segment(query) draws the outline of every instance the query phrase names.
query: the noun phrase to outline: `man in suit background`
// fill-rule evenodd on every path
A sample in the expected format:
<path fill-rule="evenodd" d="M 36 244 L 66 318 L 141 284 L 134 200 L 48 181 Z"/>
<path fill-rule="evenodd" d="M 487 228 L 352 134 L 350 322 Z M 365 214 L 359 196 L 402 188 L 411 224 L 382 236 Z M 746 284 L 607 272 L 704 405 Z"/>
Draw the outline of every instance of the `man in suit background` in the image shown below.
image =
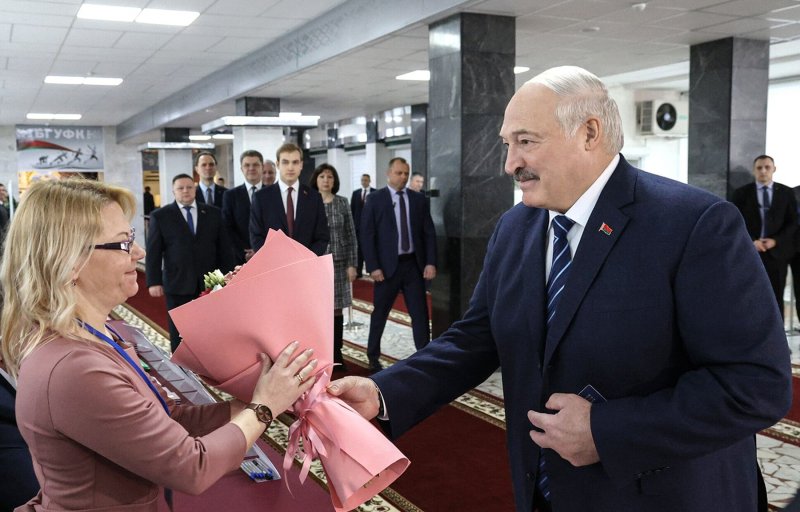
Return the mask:
<path fill-rule="evenodd" d="M 402 290 L 405 302 L 412 321 L 412 330 L 416 349 L 426 346 L 430 339 L 429 318 L 425 290 L 425 280 L 432 280 L 436 275 L 436 238 L 428 204 L 423 195 L 406 188 L 410 169 L 406 159 L 398 157 L 390 160 L 387 175 L 388 186 L 370 194 L 363 211 L 360 224 L 361 242 L 366 268 L 374 282 L 374 308 L 371 314 L 367 354 L 371 371 L 379 371 L 382 367 L 379 361 L 381 339 L 387 319 L 397 294 Z"/>
<path fill-rule="evenodd" d="M 143 212 L 146 217 L 155 209 L 155 204 L 154 197 L 149 186 L 145 186 L 143 194 Z"/>
<path fill-rule="evenodd" d="M 260 152 L 253 150 L 246 150 L 240 156 L 240 167 L 245 179 L 245 183 L 226 191 L 223 196 L 223 205 L 222 212 L 225 225 L 233 244 L 236 259 L 238 264 L 242 264 L 249 260 L 254 253 L 251 247 L 249 232 L 250 214 L 250 207 L 254 194 L 262 188 L 263 157 Z"/>
<path fill-rule="evenodd" d="M 277 178 L 277 174 L 276 167 L 274 162 L 268 159 L 266 159 L 263 164 L 263 176 L 262 181 L 264 186 L 268 186 L 274 184 Z"/>
<path fill-rule="evenodd" d="M 146 244 L 146 278 L 149 294 L 153 297 L 166 296 L 167 310 L 180 306 L 198 297 L 203 288 L 203 275 L 218 269 L 224 273 L 232 270 L 235 264 L 232 248 L 223 224 L 221 211 L 216 207 L 195 202 L 195 183 L 188 174 L 178 174 L 173 179 L 173 190 L 175 201 L 152 212 L 149 227 L 149 234 Z M 170 317 L 169 324 L 171 346 L 174 353 L 180 342 L 180 336 Z"/>
<path fill-rule="evenodd" d="M 216 184 L 214 179 L 217 171 L 217 162 L 213 153 L 203 151 L 196 155 L 194 168 L 200 178 L 195 195 L 198 203 L 208 203 L 218 208 L 222 208 L 223 193 L 227 190 L 224 186 Z"/>
<path fill-rule="evenodd" d="M 256 251 L 263 246 L 269 229 L 282 230 L 291 238 L 301 243 L 318 255 L 326 254 L 329 241 L 329 231 L 323 203 L 320 194 L 315 190 L 304 184 L 298 182 L 303 163 L 302 148 L 292 143 L 287 143 L 279 147 L 276 154 L 280 178 L 277 183 L 263 188 L 255 194 L 251 205 L 250 232 L 251 250 Z"/>
<path fill-rule="evenodd" d="M 412 175 L 409 181 L 408 188 L 416 192 L 419 192 L 424 194 L 424 190 L 425 178 L 421 173 L 416 172 L 412 174 Z"/>
<path fill-rule="evenodd" d="M 619 153 L 624 143 L 618 109 L 601 80 L 584 69 L 568 66 L 547 70 L 522 86 L 508 104 L 500 134 L 507 149 L 505 172 L 519 183 L 524 200 L 504 214 L 488 244 L 483 270 L 464 317 L 428 346 L 369 379 L 350 377 L 331 383 L 330 392 L 344 398 L 368 419 L 380 415 L 392 437 L 401 434 L 502 367 L 508 448 L 517 511 L 585 512 L 594 511 L 703 512 L 708 510 L 757 511 L 759 479 L 754 434 L 781 419 L 791 405 L 791 374 L 787 342 L 766 275 L 734 205 L 702 190 L 633 168 Z"/>
<path fill-rule="evenodd" d="M 361 188 L 353 191 L 350 203 L 351 211 L 355 227 L 358 248 L 357 251 L 357 277 L 362 277 L 364 259 L 361 247 L 360 232 L 360 220 L 367 197 L 370 193 L 375 192 L 375 188 L 370 186 L 371 178 L 369 174 L 362 174 L 361 179 Z"/>
<path fill-rule="evenodd" d="M 769 278 L 781 315 L 784 316 L 784 302 L 783 297 L 787 274 L 787 265 L 795 253 L 795 234 L 797 230 L 797 205 L 792 189 L 772 180 L 776 169 L 773 158 L 765 154 L 755 158 L 753 165 L 753 174 L 756 181 L 735 190 L 731 200 L 740 211 L 744 219 L 747 230 L 760 257 Z"/>

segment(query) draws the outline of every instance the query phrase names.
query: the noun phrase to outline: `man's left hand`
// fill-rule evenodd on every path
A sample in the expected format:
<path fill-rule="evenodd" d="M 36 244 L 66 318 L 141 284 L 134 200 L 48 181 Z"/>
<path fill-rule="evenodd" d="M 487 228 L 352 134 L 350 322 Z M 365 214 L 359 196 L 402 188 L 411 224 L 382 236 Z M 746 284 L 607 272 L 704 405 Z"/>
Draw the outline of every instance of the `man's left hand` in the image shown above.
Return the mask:
<path fill-rule="evenodd" d="M 529 411 L 527 416 L 533 425 L 545 432 L 540 432 L 533 430 L 529 433 L 532 439 L 539 447 L 552 449 L 574 466 L 578 467 L 592 464 L 600 461 L 591 431 L 590 418 L 591 403 L 577 395 L 573 394 L 554 393 L 545 404 L 546 408 L 557 412 L 552 414 Z"/>
<path fill-rule="evenodd" d="M 765 250 L 769 250 L 773 249 L 776 245 L 776 243 L 775 239 L 769 238 L 762 238 L 761 241 L 765 249 Z"/>
<path fill-rule="evenodd" d="M 436 276 L 436 267 L 433 265 L 426 265 L 423 272 L 423 278 L 426 280 L 431 280 L 435 278 Z"/>

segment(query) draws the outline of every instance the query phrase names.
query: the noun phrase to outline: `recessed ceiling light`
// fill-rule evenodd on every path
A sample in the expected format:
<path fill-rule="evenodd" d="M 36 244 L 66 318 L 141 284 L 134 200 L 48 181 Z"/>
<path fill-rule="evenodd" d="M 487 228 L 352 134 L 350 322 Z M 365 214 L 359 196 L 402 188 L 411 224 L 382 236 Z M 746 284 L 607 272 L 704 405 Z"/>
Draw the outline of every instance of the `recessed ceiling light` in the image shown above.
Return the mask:
<path fill-rule="evenodd" d="M 210 140 L 212 136 L 208 135 L 189 135 L 189 140 L 194 141 L 203 141 Z"/>
<path fill-rule="evenodd" d="M 44 82 L 50 84 L 82 85 L 91 85 L 116 86 L 122 83 L 123 79 L 119 78 L 91 77 L 69 76 L 60 76 L 50 75 L 45 77 Z"/>
<path fill-rule="evenodd" d="M 135 22 L 140 23 L 179 26 L 188 26 L 199 16 L 200 12 L 190 11 L 169 10 L 159 9 L 153 9 L 147 8 L 142 10 L 140 14 L 135 18 Z"/>
<path fill-rule="evenodd" d="M 416 70 L 414 71 L 396 76 L 396 80 L 402 80 L 425 81 L 430 81 L 430 70 Z"/>
<path fill-rule="evenodd" d="M 586 33 L 593 33 L 598 32 L 600 31 L 600 27 L 596 26 L 592 26 L 588 27 L 581 28 L 581 32 Z"/>
<path fill-rule="evenodd" d="M 515 66 L 514 68 L 514 72 L 515 74 L 519 74 L 527 72 L 531 69 L 530 68 L 526 66 Z"/>
<path fill-rule="evenodd" d="M 26 118 L 32 120 L 77 120 L 81 119 L 82 115 L 80 114 L 64 114 L 42 113 L 27 113 Z"/>
<path fill-rule="evenodd" d="M 230 140 L 234 139 L 234 135 L 232 134 L 216 134 L 212 136 L 213 139 L 222 140 Z"/>
<path fill-rule="evenodd" d="M 141 8 L 115 6 L 96 4 L 83 4 L 77 14 L 77 18 L 100 20 L 110 21 L 133 22 L 136 17 L 140 14 Z"/>

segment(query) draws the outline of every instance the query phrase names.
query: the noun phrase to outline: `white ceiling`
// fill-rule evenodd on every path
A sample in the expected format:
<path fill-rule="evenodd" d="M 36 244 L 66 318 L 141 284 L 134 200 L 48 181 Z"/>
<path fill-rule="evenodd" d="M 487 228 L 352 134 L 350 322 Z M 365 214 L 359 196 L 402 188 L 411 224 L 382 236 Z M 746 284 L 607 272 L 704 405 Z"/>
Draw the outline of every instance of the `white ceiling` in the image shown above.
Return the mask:
<path fill-rule="evenodd" d="M 116 125 L 181 90 L 342 4 L 344 0 L 92 0 L 92 3 L 200 11 L 200 16 L 188 28 L 76 19 L 82 0 L 0 0 L 0 125 L 26 123 L 26 112 L 82 113 L 81 125 Z M 650 0 L 642 11 L 634 8 L 631 0 L 476 0 L 463 2 L 458 11 L 516 16 L 517 65 L 529 66 L 532 71 L 517 76 L 519 85 L 539 71 L 555 65 L 570 64 L 582 66 L 614 83 L 646 87 L 686 88 L 690 45 L 731 36 L 772 40 L 770 77 L 800 76 L 800 0 Z M 322 122 L 369 114 L 397 106 L 427 102 L 427 82 L 396 81 L 395 75 L 428 67 L 426 24 L 407 27 L 359 48 L 252 90 L 249 95 L 281 98 L 282 110 L 322 115 Z M 197 105 L 196 113 L 167 123 L 171 126 L 198 128 L 203 123 L 234 112 L 234 98 L 218 105 Z M 125 79 L 119 87 L 44 85 L 45 75 L 105 75 Z"/>

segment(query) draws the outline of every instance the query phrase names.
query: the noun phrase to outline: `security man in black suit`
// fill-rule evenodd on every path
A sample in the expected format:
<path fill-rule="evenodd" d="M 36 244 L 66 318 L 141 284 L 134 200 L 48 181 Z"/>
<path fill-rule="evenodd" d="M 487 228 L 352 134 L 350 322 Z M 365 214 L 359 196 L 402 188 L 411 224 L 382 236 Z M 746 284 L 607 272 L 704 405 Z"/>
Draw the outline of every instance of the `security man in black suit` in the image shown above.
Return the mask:
<path fill-rule="evenodd" d="M 423 194 L 406 189 L 410 169 L 406 160 L 400 157 L 391 159 L 387 175 L 388 186 L 370 195 L 362 213 L 360 230 L 366 268 L 374 282 L 374 309 L 371 315 L 367 354 L 371 371 L 380 371 L 380 343 L 385 324 L 396 296 L 402 290 L 406 305 L 412 321 L 412 330 L 416 349 L 424 347 L 430 341 L 429 319 L 424 281 L 433 279 L 436 275 L 436 238 L 428 202 Z"/>
<path fill-rule="evenodd" d="M 275 184 L 263 188 L 254 194 L 251 206 L 250 228 L 250 240 L 253 251 L 257 251 L 263 246 L 269 229 L 282 230 L 291 238 L 301 243 L 318 255 L 327 253 L 329 241 L 329 232 L 325 210 L 320 194 L 315 190 L 304 184 L 298 182 L 303 164 L 302 148 L 292 143 L 285 143 L 277 151 L 277 165 L 280 178 Z"/>
<path fill-rule="evenodd" d="M 356 233 L 358 249 L 357 250 L 357 276 L 361 278 L 364 259 L 361 247 L 360 232 L 360 221 L 364 205 L 369 194 L 373 193 L 376 189 L 370 186 L 371 178 L 369 174 L 363 174 L 361 178 L 361 188 L 354 190 L 350 202 L 352 217 L 354 221 L 354 226 Z"/>
<path fill-rule="evenodd" d="M 221 185 L 217 185 L 214 180 L 217 169 L 217 162 L 213 153 L 205 151 L 196 154 L 194 167 L 195 171 L 199 176 L 200 180 L 196 190 L 196 199 L 198 203 L 209 203 L 209 199 L 214 198 L 210 203 L 217 208 L 222 208 L 223 199 L 223 195 L 227 188 Z"/>
<path fill-rule="evenodd" d="M 262 187 L 262 180 L 264 165 L 262 154 L 255 150 L 246 150 L 240 156 L 240 167 L 245 179 L 245 183 L 226 191 L 223 196 L 223 202 L 222 213 L 225 226 L 232 241 L 237 264 L 242 264 L 251 258 L 254 253 L 251 246 L 249 232 L 251 202 L 253 197 Z"/>
<path fill-rule="evenodd" d="M 773 176 L 776 170 L 773 158 L 768 155 L 760 155 L 754 159 L 753 170 L 755 182 L 741 187 L 734 192 L 732 200 L 744 217 L 746 227 L 761 258 L 771 283 L 782 317 L 784 313 L 783 293 L 786 281 L 788 263 L 795 253 L 795 233 L 797 229 L 797 205 L 791 188 L 773 181 Z"/>
<path fill-rule="evenodd" d="M 195 202 L 196 187 L 191 177 L 186 174 L 179 174 L 173 178 L 173 191 L 176 201 L 153 211 L 150 218 L 149 235 L 146 244 L 146 278 L 150 295 L 154 297 L 166 296 L 167 310 L 172 309 L 197 298 L 204 288 L 203 275 L 218 269 L 224 273 L 232 270 L 235 264 L 232 247 L 223 224 L 221 211 L 216 207 Z M 176 350 L 180 342 L 179 334 L 170 317 L 169 324 L 172 351 Z"/>

